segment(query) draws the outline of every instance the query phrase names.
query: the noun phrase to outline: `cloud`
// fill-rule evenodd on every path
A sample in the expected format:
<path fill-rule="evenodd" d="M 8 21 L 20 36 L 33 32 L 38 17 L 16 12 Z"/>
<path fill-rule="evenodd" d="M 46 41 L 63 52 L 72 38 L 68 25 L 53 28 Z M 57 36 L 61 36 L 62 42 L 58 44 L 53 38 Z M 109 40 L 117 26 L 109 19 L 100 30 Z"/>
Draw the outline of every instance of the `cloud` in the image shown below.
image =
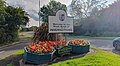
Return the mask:
<path fill-rule="evenodd" d="M 6 0 L 6 2 L 8 5 L 15 6 L 19 6 L 25 9 L 25 11 L 27 11 L 29 15 L 30 13 L 30 18 L 31 16 L 30 21 L 30 27 L 32 25 L 36 26 L 34 25 L 38 26 L 38 22 L 39 18 L 38 14 L 39 8 L 39 0 Z M 40 6 L 42 7 L 44 5 L 48 4 L 50 1 L 51 0 L 40 0 Z M 71 0 L 55 0 L 61 2 L 63 4 L 69 4 Z"/>

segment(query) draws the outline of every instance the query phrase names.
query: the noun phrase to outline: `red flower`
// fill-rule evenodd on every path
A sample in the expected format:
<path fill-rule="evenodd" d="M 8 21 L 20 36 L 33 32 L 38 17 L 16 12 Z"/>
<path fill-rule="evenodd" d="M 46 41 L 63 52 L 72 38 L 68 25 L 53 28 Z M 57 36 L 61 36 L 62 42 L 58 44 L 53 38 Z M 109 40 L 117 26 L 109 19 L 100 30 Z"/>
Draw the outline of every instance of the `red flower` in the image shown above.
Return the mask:
<path fill-rule="evenodd" d="M 50 52 L 52 52 L 54 51 L 50 48 L 48 48 L 46 49 Z"/>
<path fill-rule="evenodd" d="M 32 46 L 31 50 L 32 49 L 34 52 L 37 48 L 37 47 L 36 45 Z"/>
<path fill-rule="evenodd" d="M 39 48 L 42 48 L 44 46 L 40 45 L 39 44 Z"/>

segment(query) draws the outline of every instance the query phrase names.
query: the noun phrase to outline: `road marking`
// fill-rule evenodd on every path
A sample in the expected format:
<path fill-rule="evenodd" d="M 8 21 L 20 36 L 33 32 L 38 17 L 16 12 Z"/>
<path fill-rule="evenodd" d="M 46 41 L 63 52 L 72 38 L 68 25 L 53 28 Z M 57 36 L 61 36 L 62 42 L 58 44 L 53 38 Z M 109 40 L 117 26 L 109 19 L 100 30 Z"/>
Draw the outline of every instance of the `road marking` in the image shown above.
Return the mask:
<path fill-rule="evenodd" d="M 0 54 L 4 52 L 6 51 L 1 51 Z"/>

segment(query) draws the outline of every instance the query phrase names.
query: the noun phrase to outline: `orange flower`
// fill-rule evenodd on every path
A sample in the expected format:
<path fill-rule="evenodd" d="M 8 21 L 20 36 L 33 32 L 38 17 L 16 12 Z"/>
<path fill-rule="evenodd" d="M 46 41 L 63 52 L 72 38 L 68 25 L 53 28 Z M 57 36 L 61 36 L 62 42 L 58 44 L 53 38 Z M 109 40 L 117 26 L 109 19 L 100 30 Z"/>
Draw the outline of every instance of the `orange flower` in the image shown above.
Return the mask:
<path fill-rule="evenodd" d="M 77 45 L 84 45 L 88 44 L 88 41 L 84 40 L 72 40 L 71 43 Z"/>

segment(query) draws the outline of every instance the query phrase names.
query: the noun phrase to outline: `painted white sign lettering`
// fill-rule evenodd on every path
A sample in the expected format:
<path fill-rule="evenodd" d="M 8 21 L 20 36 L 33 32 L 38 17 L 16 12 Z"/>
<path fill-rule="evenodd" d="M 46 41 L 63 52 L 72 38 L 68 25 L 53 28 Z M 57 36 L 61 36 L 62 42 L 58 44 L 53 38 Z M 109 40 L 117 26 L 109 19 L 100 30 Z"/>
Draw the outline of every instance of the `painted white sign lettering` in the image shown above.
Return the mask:
<path fill-rule="evenodd" d="M 56 14 L 56 16 L 49 16 L 49 33 L 69 33 L 73 32 L 73 18 L 69 17 L 67 17 L 67 15 L 65 11 L 61 10 L 59 10 Z"/>

